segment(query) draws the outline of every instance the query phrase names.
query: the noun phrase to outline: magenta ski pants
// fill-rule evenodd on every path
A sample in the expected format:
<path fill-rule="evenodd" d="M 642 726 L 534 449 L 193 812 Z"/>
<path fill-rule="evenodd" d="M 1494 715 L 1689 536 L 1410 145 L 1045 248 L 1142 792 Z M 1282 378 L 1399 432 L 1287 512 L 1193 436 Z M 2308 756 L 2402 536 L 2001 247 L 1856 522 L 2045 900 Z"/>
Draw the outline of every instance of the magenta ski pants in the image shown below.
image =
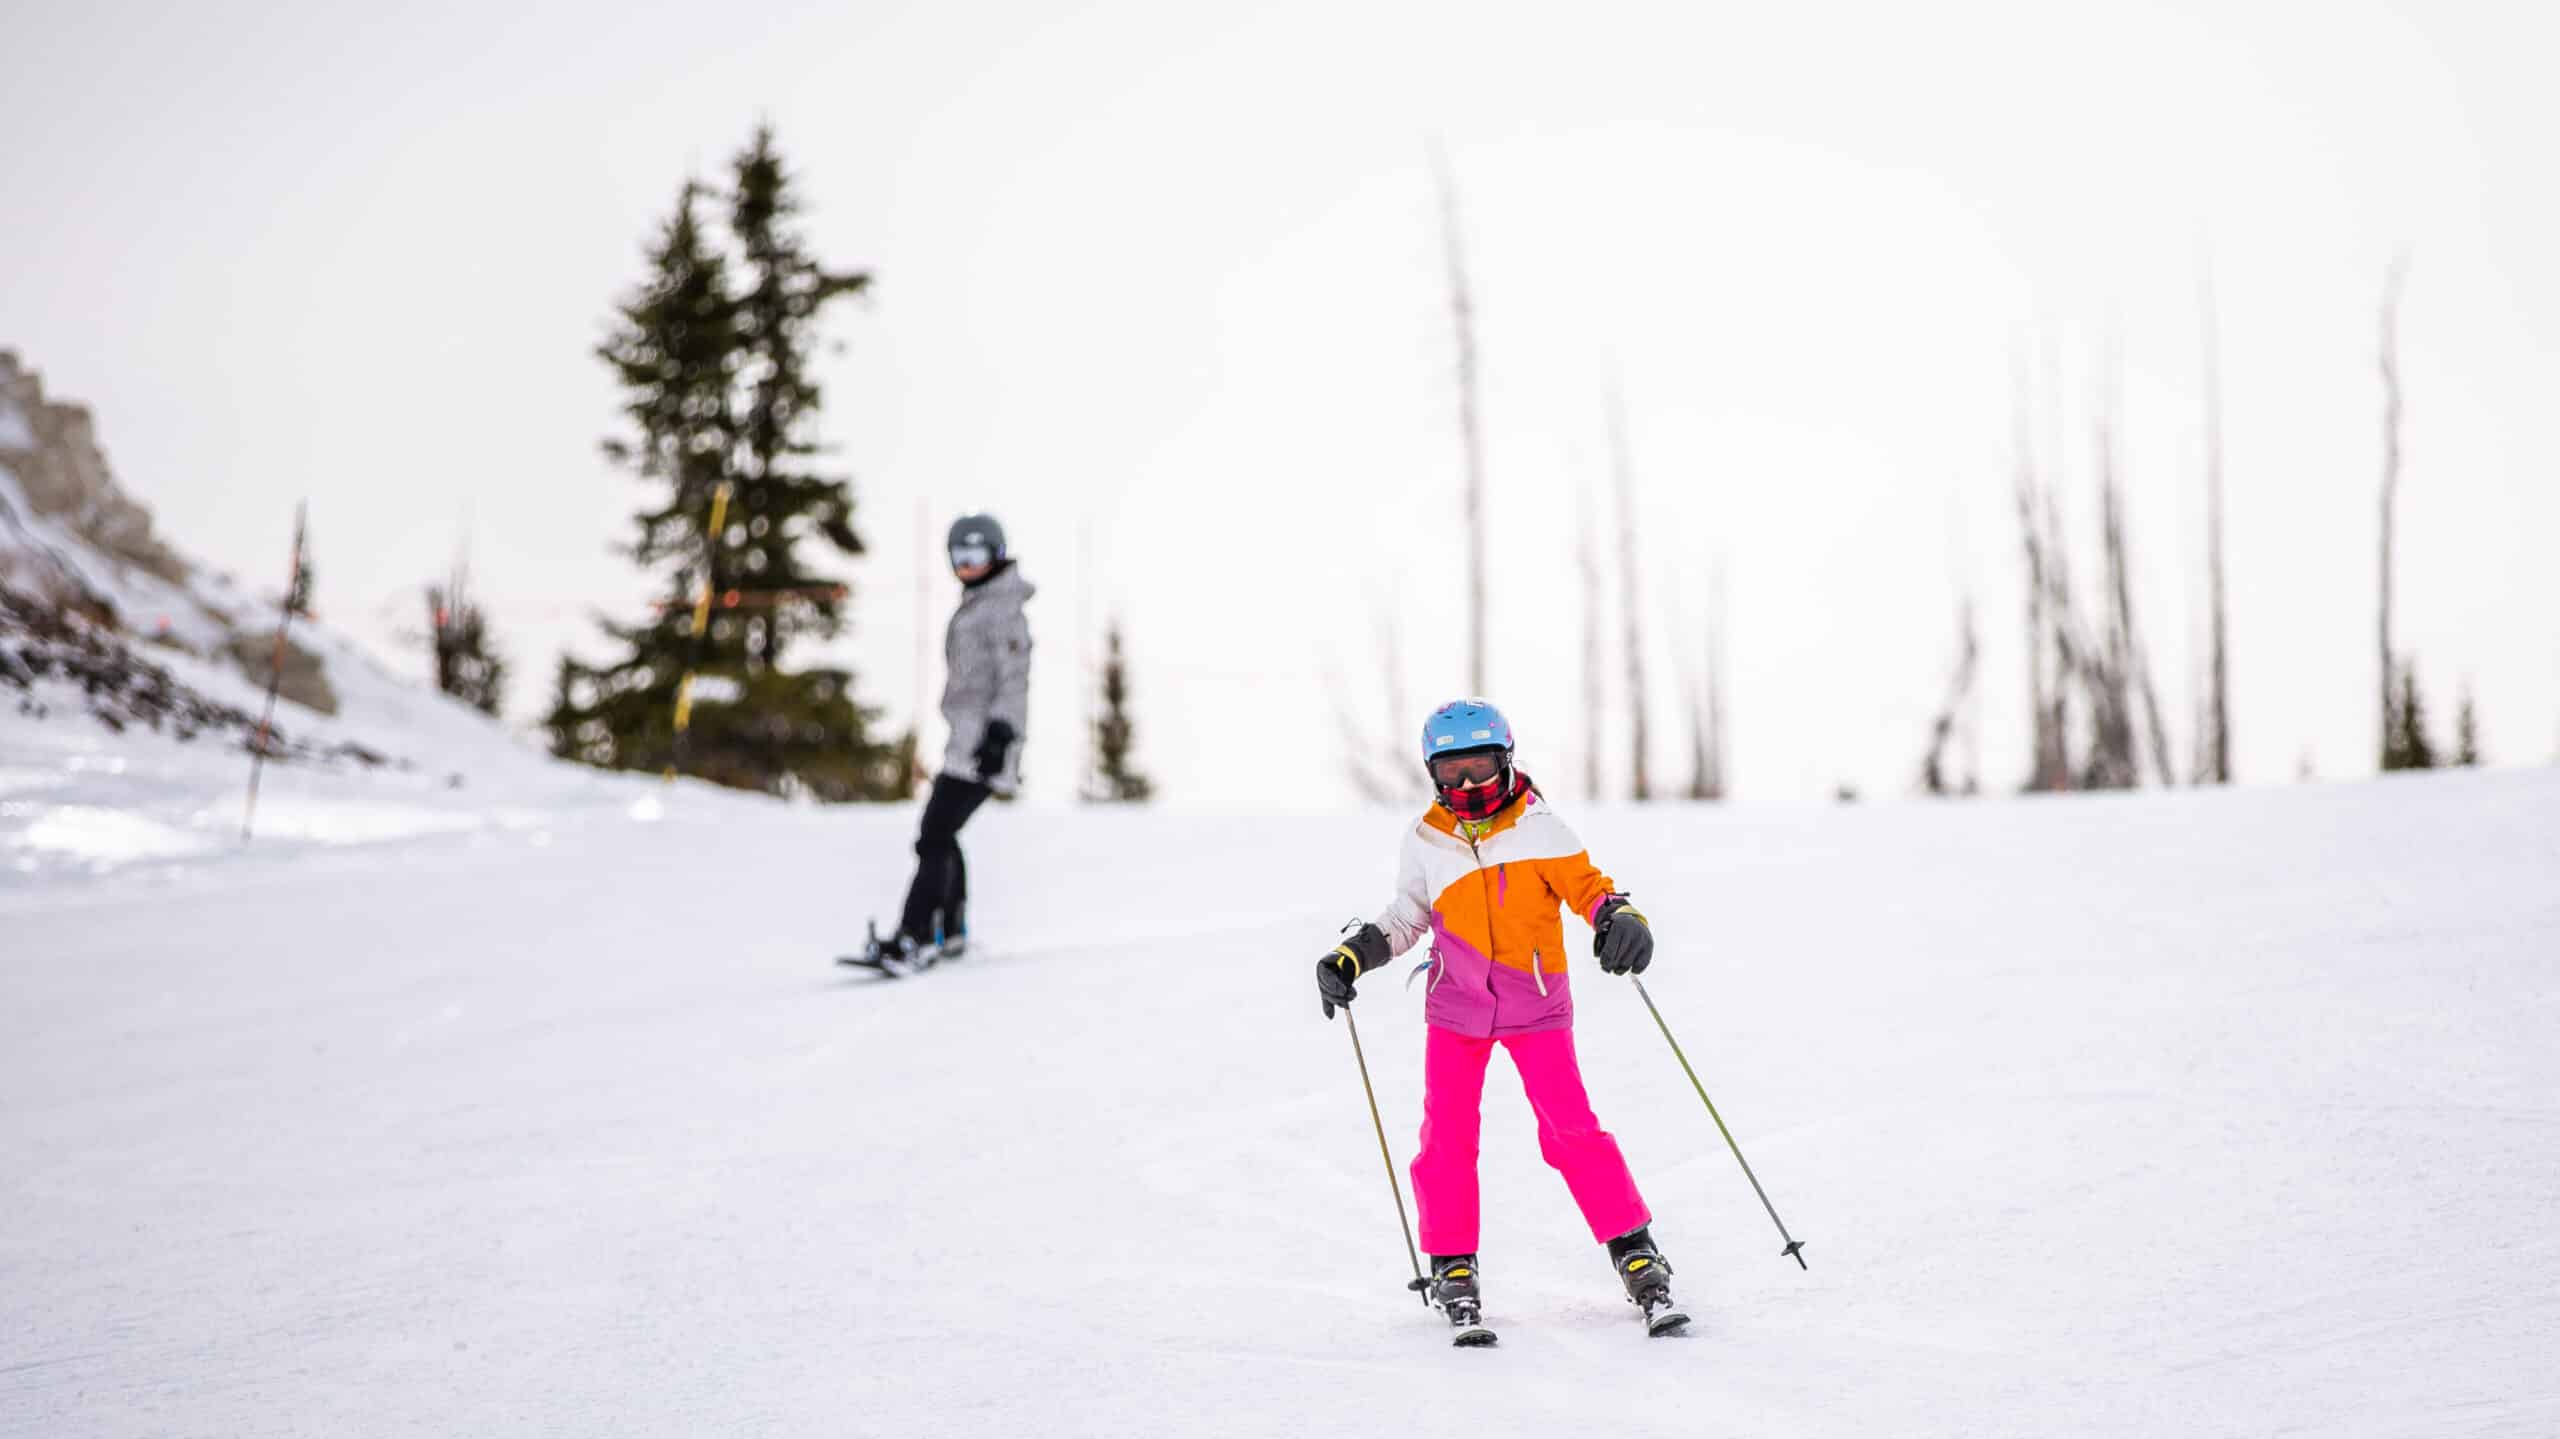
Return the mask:
<path fill-rule="evenodd" d="M 1595 1240 L 1604 1242 L 1650 1223 L 1650 1215 L 1614 1138 L 1599 1126 L 1586 1094 L 1569 1029 L 1551 1029 L 1479 1039 L 1431 1025 L 1426 1029 L 1424 1114 L 1419 1150 L 1410 1170 L 1419 1215 L 1421 1248 L 1435 1256 L 1471 1254 L 1477 1250 L 1480 1219 L 1478 1164 L 1483 1084 L 1492 1049 L 1498 1044 L 1508 1050 L 1536 1118 L 1541 1156 L 1563 1177 Z"/>

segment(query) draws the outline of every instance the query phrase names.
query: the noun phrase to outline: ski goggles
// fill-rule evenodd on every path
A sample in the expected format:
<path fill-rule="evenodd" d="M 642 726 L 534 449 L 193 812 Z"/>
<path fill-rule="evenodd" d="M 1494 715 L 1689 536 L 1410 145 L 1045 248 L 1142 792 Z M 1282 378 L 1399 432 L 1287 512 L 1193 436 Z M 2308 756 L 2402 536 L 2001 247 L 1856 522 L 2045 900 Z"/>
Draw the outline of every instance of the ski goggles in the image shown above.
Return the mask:
<path fill-rule="evenodd" d="M 1432 756 L 1427 763 L 1433 782 L 1441 788 L 1471 787 L 1491 782 L 1500 776 L 1507 764 L 1508 755 L 1499 749 L 1482 749 L 1468 752 Z"/>
<path fill-rule="evenodd" d="M 994 553 L 990 546 L 978 542 L 952 546 L 949 551 L 949 561 L 954 570 L 988 566 L 993 563 Z"/>

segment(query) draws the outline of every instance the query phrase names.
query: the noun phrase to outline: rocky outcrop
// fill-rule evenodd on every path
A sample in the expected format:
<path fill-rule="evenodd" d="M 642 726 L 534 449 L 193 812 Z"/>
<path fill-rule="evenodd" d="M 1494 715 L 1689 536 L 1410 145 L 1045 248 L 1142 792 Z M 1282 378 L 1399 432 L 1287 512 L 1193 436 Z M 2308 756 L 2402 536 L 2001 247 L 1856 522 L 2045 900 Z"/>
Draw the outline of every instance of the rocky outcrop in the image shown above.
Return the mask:
<path fill-rule="evenodd" d="M 41 719 L 54 705 L 76 704 L 97 722 L 116 732 L 147 728 L 185 741 L 211 735 L 247 750 L 263 742 L 270 759 L 382 766 L 387 757 L 353 742 L 322 744 L 303 737 L 287 723 L 265 725 L 241 708 L 206 697 L 142 655 L 109 628 L 0 584 L 0 704 L 13 701 L 18 711 Z"/>
<path fill-rule="evenodd" d="M 339 705 L 335 691 L 330 687 L 322 658 L 286 638 L 279 665 L 274 632 L 236 632 L 225 651 L 244 674 L 263 684 L 273 674 L 279 696 L 327 717 L 336 715 Z"/>
<path fill-rule="evenodd" d="M 97 443 L 93 418 L 86 406 L 47 400 L 39 374 L 24 367 L 16 352 L 0 348 L 0 416 L 0 462 L 16 476 L 37 517 L 55 519 L 107 558 L 139 568 L 174 585 L 184 585 L 189 577 L 186 562 L 155 537 L 150 510 L 121 492 Z"/>
<path fill-rule="evenodd" d="M 234 664 L 254 685 L 265 686 L 274 670 L 276 649 L 273 625 L 241 620 L 207 602 L 187 560 L 154 535 L 151 513 L 119 488 L 97 442 L 94 420 L 86 406 L 47 399 L 40 376 L 10 350 L 0 348 L 0 469 L 13 479 L 24 505 L 14 505 L 0 492 L 0 583 L 16 589 L 21 606 L 43 606 L 100 628 Z M 339 703 L 319 654 L 287 640 L 277 690 L 283 698 L 323 715 L 336 715 Z M 139 613 L 118 612 L 140 594 Z"/>

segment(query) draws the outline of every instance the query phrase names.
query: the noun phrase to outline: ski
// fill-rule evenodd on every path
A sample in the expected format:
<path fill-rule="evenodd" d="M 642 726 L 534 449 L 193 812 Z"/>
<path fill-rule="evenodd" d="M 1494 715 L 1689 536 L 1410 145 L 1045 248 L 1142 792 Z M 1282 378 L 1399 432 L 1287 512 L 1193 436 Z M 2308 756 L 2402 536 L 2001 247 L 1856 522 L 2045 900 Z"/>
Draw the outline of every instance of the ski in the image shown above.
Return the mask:
<path fill-rule="evenodd" d="M 1653 1246 L 1649 1230 L 1642 1228 L 1618 1242 L 1626 1245 L 1622 1253 L 1616 1250 L 1616 1267 L 1625 1286 L 1629 1302 L 1635 1306 L 1650 1338 L 1678 1334 L 1691 1320 L 1678 1306 L 1670 1291 L 1671 1267 Z"/>
<path fill-rule="evenodd" d="M 1497 1343 L 1497 1334 L 1482 1323 L 1477 1303 L 1470 1301 L 1462 1301 L 1442 1307 L 1454 1329 L 1452 1344 L 1458 1347 L 1488 1347 Z"/>
<path fill-rule="evenodd" d="M 1689 1316 L 1666 1302 L 1659 1311 L 1645 1313 L 1644 1320 L 1649 1337 L 1664 1337 L 1680 1334 L 1691 1321 Z"/>

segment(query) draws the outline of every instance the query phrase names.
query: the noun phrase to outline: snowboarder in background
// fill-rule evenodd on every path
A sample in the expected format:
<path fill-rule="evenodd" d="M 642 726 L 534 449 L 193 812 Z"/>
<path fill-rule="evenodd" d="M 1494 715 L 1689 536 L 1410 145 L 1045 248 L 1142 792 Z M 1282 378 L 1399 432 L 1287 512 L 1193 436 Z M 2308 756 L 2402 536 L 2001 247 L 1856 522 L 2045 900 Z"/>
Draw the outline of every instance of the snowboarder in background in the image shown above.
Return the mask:
<path fill-rule="evenodd" d="M 1671 1301 L 1668 1267 L 1649 1233 L 1650 1215 L 1617 1144 L 1593 1114 L 1577 1064 L 1560 904 L 1593 926 L 1597 963 L 1609 974 L 1643 973 L 1653 953 L 1648 924 L 1514 763 L 1512 729 L 1494 705 L 1476 698 L 1443 705 L 1423 725 L 1422 757 L 1438 800 L 1404 836 L 1395 897 L 1374 922 L 1359 924 L 1316 963 L 1324 1016 L 1353 1001 L 1357 978 L 1430 936 L 1424 1107 L 1419 1149 L 1410 1169 L 1423 1249 L 1432 1257 L 1425 1295 L 1456 1325 L 1461 1345 L 1493 1342 L 1481 1321 L 1478 1275 L 1480 1099 L 1489 1057 L 1497 1044 L 1508 1050 L 1536 1119 L 1542 1157 L 1559 1172 L 1652 1334 L 1670 1333 L 1689 1322 Z"/>
<path fill-rule="evenodd" d="M 944 958 L 957 958 L 966 946 L 967 875 L 957 833 L 990 795 L 1010 798 L 1018 788 L 1032 646 L 1024 606 L 1035 592 L 1009 555 L 1002 526 L 989 514 L 970 514 L 953 522 L 947 534 L 947 560 L 964 590 L 946 633 L 946 681 L 940 709 L 950 732 L 941 770 L 932 782 L 915 847 L 918 864 L 894 934 L 874 939 L 868 953 L 848 960 L 891 973 L 911 973 Z"/>

